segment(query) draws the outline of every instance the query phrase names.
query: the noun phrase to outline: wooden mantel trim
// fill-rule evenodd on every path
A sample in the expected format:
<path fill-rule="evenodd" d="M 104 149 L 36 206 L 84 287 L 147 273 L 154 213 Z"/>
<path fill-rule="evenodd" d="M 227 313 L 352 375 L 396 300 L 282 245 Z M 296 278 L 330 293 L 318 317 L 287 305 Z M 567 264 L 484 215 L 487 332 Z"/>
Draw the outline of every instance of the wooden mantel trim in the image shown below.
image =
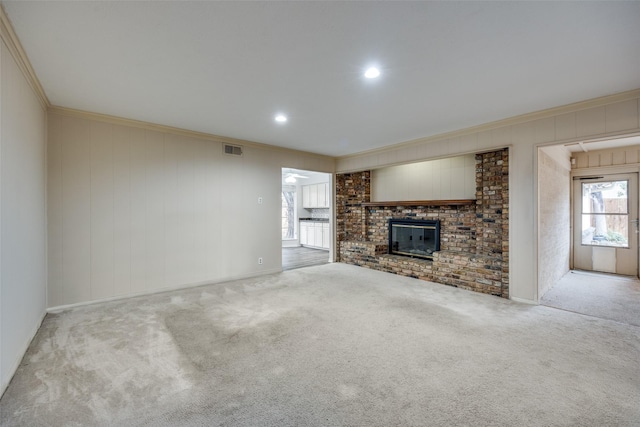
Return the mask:
<path fill-rule="evenodd" d="M 401 206 L 455 206 L 472 205 L 476 203 L 476 199 L 458 199 L 456 200 L 430 200 L 408 201 L 391 201 L 369 202 L 365 202 L 361 204 L 361 206 L 368 207 L 378 207 Z"/>

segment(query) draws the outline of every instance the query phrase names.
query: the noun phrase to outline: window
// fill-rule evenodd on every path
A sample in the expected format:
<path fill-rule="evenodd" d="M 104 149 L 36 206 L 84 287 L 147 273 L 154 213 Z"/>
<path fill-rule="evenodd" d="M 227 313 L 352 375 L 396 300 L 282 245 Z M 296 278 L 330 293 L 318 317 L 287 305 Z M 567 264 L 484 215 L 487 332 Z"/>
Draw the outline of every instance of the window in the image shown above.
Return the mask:
<path fill-rule="evenodd" d="M 629 227 L 628 180 L 592 183 L 582 183 L 582 245 L 618 247 L 628 247 L 629 234 Z"/>
<path fill-rule="evenodd" d="M 283 186 L 282 191 L 282 240 L 296 239 L 295 218 L 296 196 L 296 186 Z"/>

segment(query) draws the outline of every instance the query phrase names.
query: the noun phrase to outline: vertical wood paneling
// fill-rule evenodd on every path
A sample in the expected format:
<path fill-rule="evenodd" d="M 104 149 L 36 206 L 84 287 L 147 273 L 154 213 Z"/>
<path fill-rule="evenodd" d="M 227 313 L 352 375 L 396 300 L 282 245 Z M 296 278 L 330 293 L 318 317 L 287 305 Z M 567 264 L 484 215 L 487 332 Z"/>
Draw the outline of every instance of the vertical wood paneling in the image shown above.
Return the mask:
<path fill-rule="evenodd" d="M 221 254 L 225 249 L 231 254 L 239 254 L 245 247 L 249 246 L 247 236 L 253 230 L 250 226 L 246 228 L 229 226 L 237 223 L 238 218 L 242 222 L 248 223 L 249 218 L 243 217 L 249 207 L 247 199 L 249 195 L 246 183 L 249 178 L 250 170 L 244 167 L 244 162 L 250 159 L 251 154 L 245 150 L 245 159 L 237 158 L 231 158 L 225 161 L 227 166 L 224 180 L 225 184 L 222 199 L 234 203 L 235 209 L 231 210 L 223 209 L 224 213 L 222 225 L 222 239 L 220 250 Z M 247 258 L 240 256 L 232 256 L 229 263 L 229 269 L 225 270 L 228 276 L 234 271 L 241 271 L 258 263 L 253 258 L 253 253 L 247 253 Z"/>
<path fill-rule="evenodd" d="M 527 122 L 512 126 L 512 142 L 515 144 L 532 144 L 535 140 L 535 133 L 534 126 L 533 122 Z"/>
<path fill-rule="evenodd" d="M 145 290 L 160 289 L 166 285 L 164 281 L 166 261 L 165 256 L 165 236 L 167 232 L 165 225 L 165 192 L 167 191 L 168 183 L 172 178 L 166 175 L 164 134 L 152 131 L 146 131 L 145 135 L 146 141 L 146 157 L 147 163 L 144 196 L 146 200 L 145 231 L 146 277 Z"/>
<path fill-rule="evenodd" d="M 475 155 L 465 156 L 464 173 L 464 181 L 465 185 L 463 194 L 461 198 L 473 198 L 476 194 L 476 185 L 475 178 L 476 174 L 475 167 Z"/>
<path fill-rule="evenodd" d="M 130 161 L 129 177 L 130 181 L 131 204 L 130 209 L 130 248 L 131 272 L 130 293 L 136 293 L 143 292 L 147 287 L 148 272 L 147 245 L 147 185 L 147 177 L 150 168 L 147 155 L 148 151 L 145 130 L 131 129 L 131 137 L 129 145 Z"/>
<path fill-rule="evenodd" d="M 576 137 L 577 133 L 576 126 L 576 113 L 569 113 L 561 115 L 555 117 L 555 140 L 559 141 L 571 139 Z"/>
<path fill-rule="evenodd" d="M 576 159 L 577 167 L 580 168 L 584 168 L 589 166 L 589 158 L 587 154 L 585 153 L 580 153 L 576 155 Z"/>
<path fill-rule="evenodd" d="M 454 157 L 383 168 L 372 171 L 372 181 L 371 194 L 374 201 L 397 200 L 421 200 L 462 199 L 475 198 L 475 155 L 466 155 Z"/>
<path fill-rule="evenodd" d="M 555 123 L 555 117 L 548 118 L 537 120 L 533 122 L 534 128 L 534 139 L 536 143 L 551 142 L 555 140 L 555 132 L 556 128 Z"/>
<path fill-rule="evenodd" d="M 593 108 L 576 112 L 576 136 L 579 137 L 590 135 L 599 135 L 605 133 L 606 129 L 606 120 L 605 107 L 596 107 L 598 108 Z"/>
<path fill-rule="evenodd" d="M 441 196 L 451 194 L 451 184 L 452 176 L 451 163 L 451 159 L 448 158 L 439 160 L 440 170 L 438 175 L 440 176 L 440 183 L 439 187 Z"/>
<path fill-rule="evenodd" d="M 180 232 L 183 225 L 184 218 L 181 217 L 181 208 L 179 204 L 178 168 L 180 147 L 174 136 L 166 134 L 164 144 L 164 169 L 163 173 L 164 181 L 164 211 L 165 215 L 164 228 L 164 244 L 162 247 L 164 254 L 164 286 L 179 278 L 178 263 L 178 259 L 181 257 L 180 252 L 184 250 L 180 243 Z"/>
<path fill-rule="evenodd" d="M 89 122 L 83 120 L 64 116 L 61 120 L 63 125 L 62 140 L 62 197 L 63 269 L 64 273 L 63 292 L 64 299 L 66 304 L 91 300 L 90 284 L 91 280 L 91 196 L 90 191 L 91 167 L 91 152 Z"/>
<path fill-rule="evenodd" d="M 195 232 L 193 260 L 194 264 L 195 282 L 202 282 L 211 276 L 216 257 L 213 251 L 214 246 L 212 240 L 216 238 L 214 221 L 215 215 L 213 208 L 213 200 L 216 195 L 211 191 L 214 187 L 215 179 L 213 175 L 216 168 L 208 166 L 215 164 L 212 158 L 213 147 L 219 145 L 208 141 L 194 141 L 194 158 L 193 162 L 194 178 L 194 200 L 193 210 L 194 214 L 194 228 L 200 232 Z"/>
<path fill-rule="evenodd" d="M 612 153 L 612 164 L 615 165 L 621 165 L 625 164 L 626 160 L 625 158 L 625 154 L 624 150 L 617 150 Z M 583 167 L 583 166 L 578 165 L 578 166 Z"/>
<path fill-rule="evenodd" d="M 195 204 L 195 190 L 194 192 L 195 178 L 194 168 L 195 162 L 194 154 L 195 148 L 195 144 L 192 139 L 184 138 L 178 138 L 177 143 L 178 152 L 177 155 L 177 188 L 178 190 L 177 199 L 179 210 L 178 214 L 180 227 L 177 241 L 178 249 L 173 248 L 169 249 L 176 253 L 176 271 L 177 275 L 174 279 L 166 278 L 172 283 L 193 283 L 195 280 L 194 270 L 195 266 L 195 255 L 194 251 L 196 230 L 195 227 L 195 214 L 194 210 Z"/>
<path fill-rule="evenodd" d="M 56 306 L 64 303 L 63 292 L 64 275 L 63 270 L 63 243 L 62 175 L 62 146 L 60 117 L 50 117 L 48 122 L 47 169 L 47 199 L 48 237 L 47 241 L 48 271 L 48 306 Z"/>
<path fill-rule="evenodd" d="M 638 104 L 636 99 L 605 106 L 606 123 L 605 127 L 607 132 L 613 132 L 633 129 L 639 127 L 638 118 Z"/>
<path fill-rule="evenodd" d="M 402 173 L 402 181 L 404 182 L 411 179 L 419 176 L 419 168 L 417 168 L 415 163 L 411 163 L 406 165 L 401 169 Z M 418 186 L 414 186 L 408 185 L 410 186 L 406 186 L 406 198 L 416 200 L 420 193 Z"/>
<path fill-rule="evenodd" d="M 133 233 L 132 226 L 131 173 L 131 150 L 132 146 L 131 129 L 123 126 L 113 125 L 113 165 L 114 185 L 114 221 L 113 225 L 114 241 L 114 295 L 125 295 L 131 293 L 131 237 Z"/>
<path fill-rule="evenodd" d="M 442 183 L 443 178 L 441 173 L 442 163 L 438 161 L 431 164 L 431 177 L 432 187 L 431 185 L 433 200 L 439 200 L 444 199 L 446 193 L 443 194 Z M 474 180 L 475 183 L 475 177 Z"/>
<path fill-rule="evenodd" d="M 3 40 L 0 44 L 0 263 L 0 395 L 4 392 L 42 320 L 47 303 L 46 288 L 47 278 L 46 181 L 46 147 L 47 133 L 45 112 L 37 96 Z"/>
<path fill-rule="evenodd" d="M 477 149 L 481 149 L 482 148 L 491 146 L 493 141 L 492 138 L 492 131 L 487 130 L 482 132 L 477 133 Z"/>
<path fill-rule="evenodd" d="M 112 125 L 93 121 L 90 125 L 90 137 L 89 142 L 91 153 L 90 161 L 91 175 L 90 180 L 91 216 L 90 220 L 91 250 L 91 299 L 102 299 L 114 295 L 114 177 Z"/>
<path fill-rule="evenodd" d="M 451 159 L 451 192 L 452 198 L 459 199 L 466 198 L 464 197 L 465 191 L 465 157 L 455 157 Z"/>
<path fill-rule="evenodd" d="M 601 152 L 599 161 L 600 159 L 599 165 L 602 166 L 608 166 L 612 165 L 612 153 L 602 153 Z"/>
<path fill-rule="evenodd" d="M 534 246 L 531 242 L 534 237 L 532 234 L 534 213 L 532 208 L 534 204 L 534 195 L 532 190 L 534 186 L 532 152 L 528 149 L 510 149 L 509 198 L 509 219 L 517 218 L 509 231 L 510 249 L 510 271 L 516 273 L 517 280 L 510 281 L 509 296 L 529 300 L 536 300 L 537 290 L 534 286 L 536 273 L 532 260 L 535 259 Z M 517 186 L 511 185 L 513 181 L 518 182 Z M 523 224 L 529 224 L 526 228 Z"/>
<path fill-rule="evenodd" d="M 499 128 L 491 130 L 491 139 L 493 144 L 498 145 L 504 145 L 504 146 L 512 144 L 511 126 L 506 126 Z"/>
<path fill-rule="evenodd" d="M 280 269 L 280 170 L 282 159 L 287 158 L 291 167 L 302 168 L 302 164 L 313 164 L 315 169 L 325 169 L 333 160 L 312 156 L 246 147 L 244 157 L 225 156 L 218 142 L 51 113 L 49 131 L 51 142 L 49 161 L 51 257 L 50 274 L 60 278 L 50 281 L 50 307 L 157 290 L 200 282 L 211 282 Z M 264 198 L 264 205 L 257 205 L 258 194 Z M 257 256 L 264 257 L 264 265 L 258 265 Z"/>

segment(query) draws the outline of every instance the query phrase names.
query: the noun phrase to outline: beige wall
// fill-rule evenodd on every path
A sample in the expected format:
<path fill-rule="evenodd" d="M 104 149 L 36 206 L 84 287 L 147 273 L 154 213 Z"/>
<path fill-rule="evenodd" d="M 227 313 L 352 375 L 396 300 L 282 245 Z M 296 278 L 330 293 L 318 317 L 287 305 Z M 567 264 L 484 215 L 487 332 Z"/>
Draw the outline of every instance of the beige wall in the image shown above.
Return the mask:
<path fill-rule="evenodd" d="M 536 208 L 537 200 L 535 191 L 537 146 L 636 133 L 640 132 L 640 89 L 622 94 L 607 97 L 489 124 L 445 135 L 431 137 L 383 149 L 340 158 L 336 164 L 337 173 L 371 169 L 421 160 L 441 158 L 510 146 L 510 294 L 513 299 L 534 303 L 538 301 L 536 237 L 537 233 Z"/>
<path fill-rule="evenodd" d="M 2 394 L 21 360 L 45 313 L 46 291 L 45 140 L 46 117 L 44 107 L 28 82 L 6 44 L 1 41 L 0 64 L 0 255 L 0 395 Z"/>
<path fill-rule="evenodd" d="M 476 199 L 475 155 L 466 155 L 448 158 L 388 167 L 372 170 L 371 177 L 371 195 L 372 201 L 393 201 L 467 199 Z"/>
<path fill-rule="evenodd" d="M 120 123 L 116 120 L 104 120 L 100 117 L 54 109 L 49 113 L 48 170 L 49 282 L 48 307 L 54 307 L 204 283 L 281 271 L 281 230 L 280 217 L 281 167 L 333 172 L 334 159 L 251 144 L 245 144 L 243 157 L 224 155 L 221 142 L 180 132 L 162 131 Z M 258 256 L 263 258 L 264 264 L 258 265 Z M 258 197 L 263 197 L 263 204 L 258 204 Z"/>
<path fill-rule="evenodd" d="M 538 262 L 541 267 L 538 272 L 539 297 L 542 297 L 565 274 L 569 271 L 569 263 L 571 247 L 571 225 L 570 194 L 571 184 L 570 173 L 569 152 L 563 149 L 547 149 L 543 148 L 539 150 L 538 163 L 538 217 L 539 221 L 538 234 Z"/>

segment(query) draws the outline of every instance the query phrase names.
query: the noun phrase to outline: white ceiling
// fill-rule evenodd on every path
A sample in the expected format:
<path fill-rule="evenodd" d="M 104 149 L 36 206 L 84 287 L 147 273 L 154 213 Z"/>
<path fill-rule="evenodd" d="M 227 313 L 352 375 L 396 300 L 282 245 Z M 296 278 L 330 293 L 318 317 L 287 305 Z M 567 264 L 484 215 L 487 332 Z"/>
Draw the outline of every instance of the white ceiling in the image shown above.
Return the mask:
<path fill-rule="evenodd" d="M 325 182 L 330 181 L 330 174 L 319 172 L 289 168 L 282 168 L 282 185 L 292 185 L 284 180 L 290 175 L 298 175 L 306 177 L 307 178 L 302 178 L 298 176 L 295 176 L 296 180 L 295 185 L 302 185 L 320 182 L 321 181 Z"/>
<path fill-rule="evenodd" d="M 354 153 L 640 87 L 640 2 L 259 2 L 131 1 L 109 2 L 87 1 L 2 1 L 6 11 L 52 104 L 335 156 Z M 375 81 L 366 81 L 361 75 L 368 64 L 378 64 L 384 74 Z M 289 123 L 277 125 L 272 119 L 280 111 L 289 114 Z"/>

